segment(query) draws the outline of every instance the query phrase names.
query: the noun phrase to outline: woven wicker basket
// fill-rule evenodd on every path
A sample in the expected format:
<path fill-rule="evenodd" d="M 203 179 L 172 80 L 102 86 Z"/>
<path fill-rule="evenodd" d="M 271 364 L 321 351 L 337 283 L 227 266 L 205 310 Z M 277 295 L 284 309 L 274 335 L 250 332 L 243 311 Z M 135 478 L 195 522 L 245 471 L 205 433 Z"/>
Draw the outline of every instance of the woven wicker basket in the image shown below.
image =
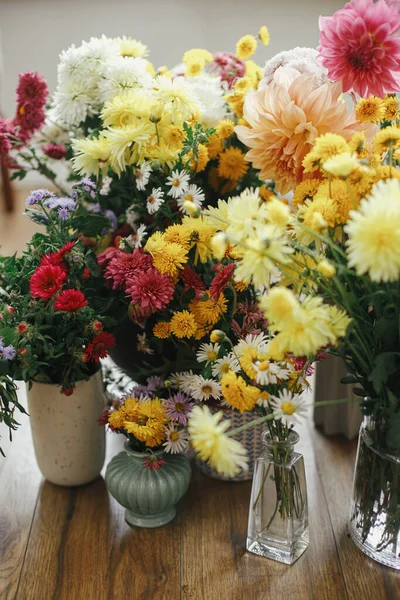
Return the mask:
<path fill-rule="evenodd" d="M 199 470 L 204 474 L 212 478 L 228 481 L 246 481 L 252 479 L 255 465 L 255 461 L 261 454 L 263 446 L 261 439 L 261 435 L 265 429 L 265 424 L 263 423 L 246 430 L 233 437 L 246 448 L 249 460 L 247 471 L 241 471 L 236 477 L 227 477 L 220 474 L 206 463 L 196 457 L 196 464 Z M 252 413 L 246 412 L 242 414 L 236 411 L 228 410 L 224 410 L 223 420 L 230 419 L 231 421 L 230 429 L 237 428 L 252 421 L 257 417 Z M 219 412 L 221 409 L 210 407 L 212 413 Z"/>

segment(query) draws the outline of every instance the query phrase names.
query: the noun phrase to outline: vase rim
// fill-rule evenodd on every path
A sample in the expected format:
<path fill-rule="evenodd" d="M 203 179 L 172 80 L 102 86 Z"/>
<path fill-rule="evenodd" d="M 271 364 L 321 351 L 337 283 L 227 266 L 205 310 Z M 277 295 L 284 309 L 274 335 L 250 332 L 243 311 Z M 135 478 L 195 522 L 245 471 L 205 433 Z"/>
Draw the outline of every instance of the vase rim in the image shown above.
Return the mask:
<path fill-rule="evenodd" d="M 299 441 L 300 437 L 298 433 L 294 430 L 291 430 L 286 440 L 273 439 L 269 430 L 265 430 L 261 435 L 261 439 L 264 444 L 268 447 L 285 448 L 292 448 Z"/>
<path fill-rule="evenodd" d="M 135 457 L 140 458 L 144 458 L 149 455 L 149 451 L 137 451 L 131 448 L 129 440 L 126 440 L 124 446 L 125 451 L 129 454 Z M 152 452 L 153 455 L 158 456 L 162 456 L 164 453 L 164 449 L 160 449 Z"/>
<path fill-rule="evenodd" d="M 27 383 L 32 382 L 32 384 L 51 386 L 59 387 L 60 386 L 62 382 L 58 382 L 58 383 L 53 382 L 39 381 L 35 379 L 31 379 L 24 382 Z M 102 371 L 100 365 L 97 370 L 93 373 L 86 379 L 82 379 L 76 380 L 76 384 L 89 382 L 89 381 L 100 373 L 100 375 Z"/>

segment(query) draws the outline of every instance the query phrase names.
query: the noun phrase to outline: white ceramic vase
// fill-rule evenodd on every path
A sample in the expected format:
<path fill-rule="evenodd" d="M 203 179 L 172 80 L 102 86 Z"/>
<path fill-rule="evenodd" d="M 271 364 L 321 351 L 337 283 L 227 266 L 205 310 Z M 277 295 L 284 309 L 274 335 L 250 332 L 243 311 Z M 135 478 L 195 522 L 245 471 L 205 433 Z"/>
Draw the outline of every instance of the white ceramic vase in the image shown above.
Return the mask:
<path fill-rule="evenodd" d="M 65 486 L 76 486 L 85 484 L 99 477 L 105 458 L 105 430 L 96 421 L 106 406 L 100 370 L 87 381 L 78 381 L 71 397 L 61 394 L 59 385 L 34 382 L 31 389 L 27 385 L 28 409 L 30 417 L 35 454 L 41 472 L 47 480 L 55 484 Z"/>

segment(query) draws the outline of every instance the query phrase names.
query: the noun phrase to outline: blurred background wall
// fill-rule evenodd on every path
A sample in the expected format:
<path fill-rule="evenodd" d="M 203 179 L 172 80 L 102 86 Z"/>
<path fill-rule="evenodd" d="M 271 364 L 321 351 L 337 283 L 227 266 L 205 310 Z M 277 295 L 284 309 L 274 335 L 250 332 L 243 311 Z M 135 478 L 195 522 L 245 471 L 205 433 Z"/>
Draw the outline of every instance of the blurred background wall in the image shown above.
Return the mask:
<path fill-rule="evenodd" d="M 260 64 L 279 51 L 297 46 L 316 46 L 318 42 L 318 18 L 320 14 L 329 15 L 344 5 L 344 0 L 109 0 L 0 0 L 0 28 L 3 69 L 0 82 L 0 108 L 4 115 L 10 117 L 14 112 L 14 92 L 19 72 L 34 70 L 45 76 L 52 91 L 55 87 L 58 56 L 61 50 L 103 33 L 108 36 L 128 35 L 140 40 L 150 47 L 150 59 L 155 66 L 167 65 L 172 66 L 179 62 L 184 51 L 193 47 L 204 47 L 211 51 L 225 50 L 234 52 L 236 41 L 243 35 L 249 33 L 257 34 L 260 25 L 267 24 L 271 34 L 271 42 L 268 48 L 260 47 L 254 59 Z"/>

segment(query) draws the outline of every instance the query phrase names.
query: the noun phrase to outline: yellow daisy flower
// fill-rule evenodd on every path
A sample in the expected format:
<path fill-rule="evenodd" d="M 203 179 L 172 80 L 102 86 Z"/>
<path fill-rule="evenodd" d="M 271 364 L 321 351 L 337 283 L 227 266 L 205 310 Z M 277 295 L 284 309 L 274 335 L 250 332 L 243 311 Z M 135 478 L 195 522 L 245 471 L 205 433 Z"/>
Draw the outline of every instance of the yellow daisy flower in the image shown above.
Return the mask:
<path fill-rule="evenodd" d="M 216 128 L 216 134 L 220 137 L 218 138 L 224 139 L 229 138 L 234 132 L 234 128 L 235 126 L 233 121 L 229 119 L 224 119 L 219 122 Z"/>
<path fill-rule="evenodd" d="M 246 161 L 244 153 L 239 148 L 231 147 L 224 150 L 224 152 L 220 154 L 218 166 L 218 174 L 222 177 L 236 181 L 245 175 L 249 167 L 249 163 Z"/>
<path fill-rule="evenodd" d="M 385 109 L 384 120 L 389 121 L 394 121 L 399 119 L 399 105 L 397 97 L 394 95 L 390 95 L 385 97 L 383 101 Z"/>
<path fill-rule="evenodd" d="M 175 313 L 171 319 L 170 324 L 171 333 L 173 333 L 176 337 L 181 338 L 189 338 L 193 337 L 196 332 L 197 328 L 197 324 L 194 315 L 186 310 Z"/>
<path fill-rule="evenodd" d="M 372 96 L 366 99 L 362 98 L 357 101 L 356 112 L 356 117 L 359 122 L 364 123 L 377 123 L 383 121 L 385 113 L 385 105 L 383 100 L 375 96 Z"/>
<path fill-rule="evenodd" d="M 246 60 L 253 55 L 257 48 L 257 40 L 254 36 L 250 35 L 246 35 L 239 39 L 236 45 L 236 57 L 242 60 Z"/>

